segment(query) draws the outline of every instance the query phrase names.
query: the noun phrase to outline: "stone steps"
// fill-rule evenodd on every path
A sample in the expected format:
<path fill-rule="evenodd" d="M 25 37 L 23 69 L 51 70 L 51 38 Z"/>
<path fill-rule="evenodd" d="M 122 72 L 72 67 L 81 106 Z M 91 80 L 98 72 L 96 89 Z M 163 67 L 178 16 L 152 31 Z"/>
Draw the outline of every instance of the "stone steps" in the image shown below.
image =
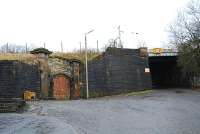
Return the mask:
<path fill-rule="evenodd" d="M 16 112 L 22 108 L 25 104 L 25 101 L 21 99 L 17 99 L 7 98 L 0 98 L 0 113 L 12 112 Z"/>

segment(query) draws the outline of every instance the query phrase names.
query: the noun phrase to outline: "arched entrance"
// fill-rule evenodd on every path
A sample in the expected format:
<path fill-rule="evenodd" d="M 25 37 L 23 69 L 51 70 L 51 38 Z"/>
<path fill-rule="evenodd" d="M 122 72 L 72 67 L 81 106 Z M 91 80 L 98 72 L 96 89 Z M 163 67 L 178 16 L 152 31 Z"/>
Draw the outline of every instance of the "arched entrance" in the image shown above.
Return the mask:
<path fill-rule="evenodd" d="M 53 97 L 56 99 L 69 99 L 70 97 L 70 79 L 64 75 L 60 74 L 61 75 L 57 75 L 53 77 L 53 88 L 52 86 L 53 90 Z"/>

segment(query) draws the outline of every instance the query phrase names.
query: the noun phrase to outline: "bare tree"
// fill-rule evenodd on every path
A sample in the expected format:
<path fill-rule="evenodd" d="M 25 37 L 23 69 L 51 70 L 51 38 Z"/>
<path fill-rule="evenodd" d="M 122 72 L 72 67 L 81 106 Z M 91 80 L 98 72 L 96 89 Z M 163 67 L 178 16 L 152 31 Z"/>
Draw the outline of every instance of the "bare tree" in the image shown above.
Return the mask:
<path fill-rule="evenodd" d="M 138 48 L 142 47 L 146 47 L 147 46 L 145 41 L 144 40 L 140 40 L 139 42 L 138 40 Z"/>
<path fill-rule="evenodd" d="M 108 41 L 104 46 L 103 49 L 104 52 L 108 47 L 120 48 L 123 48 L 123 44 L 122 46 L 123 43 L 119 41 L 119 38 L 113 39 L 114 38 L 110 39 Z"/>
<path fill-rule="evenodd" d="M 182 67 L 182 71 L 185 73 L 191 72 L 194 74 L 199 74 L 200 72 L 200 1 L 198 0 L 191 0 L 185 8 L 180 11 L 179 12 L 176 20 L 170 26 L 170 43 L 175 45 L 174 46 L 179 50 L 178 64 Z"/>
<path fill-rule="evenodd" d="M 33 45 L 31 45 L 27 46 L 26 44 L 24 45 L 8 44 L 9 43 L 2 45 L 0 48 L 0 52 L 3 53 L 26 53 L 30 51 L 35 48 Z"/>

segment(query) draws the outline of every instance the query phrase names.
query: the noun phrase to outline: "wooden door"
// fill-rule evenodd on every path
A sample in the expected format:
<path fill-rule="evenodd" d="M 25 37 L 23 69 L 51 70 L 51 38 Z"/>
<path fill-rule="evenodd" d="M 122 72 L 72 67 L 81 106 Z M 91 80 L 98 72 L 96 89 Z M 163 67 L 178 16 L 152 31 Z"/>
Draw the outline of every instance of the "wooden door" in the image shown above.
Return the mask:
<path fill-rule="evenodd" d="M 62 75 L 58 75 L 60 76 L 56 76 L 53 80 L 53 95 L 55 99 L 69 99 L 70 95 L 70 80 L 64 76 Z"/>

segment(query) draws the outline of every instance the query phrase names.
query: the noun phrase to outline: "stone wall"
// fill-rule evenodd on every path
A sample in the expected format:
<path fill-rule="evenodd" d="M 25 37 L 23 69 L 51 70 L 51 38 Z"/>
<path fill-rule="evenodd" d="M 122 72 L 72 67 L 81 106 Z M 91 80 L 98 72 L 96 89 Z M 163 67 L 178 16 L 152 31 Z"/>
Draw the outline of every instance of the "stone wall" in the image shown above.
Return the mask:
<path fill-rule="evenodd" d="M 61 74 L 64 75 L 69 78 L 70 84 L 70 99 L 75 99 L 80 98 L 80 77 L 79 79 L 80 71 L 80 61 L 73 59 L 69 59 L 71 60 L 64 58 L 60 57 L 56 56 L 58 57 L 50 57 L 48 61 L 48 63 L 50 71 L 50 77 L 49 82 L 50 80 L 49 93 L 49 97 L 53 97 L 53 78 L 57 75 Z"/>
<path fill-rule="evenodd" d="M 48 63 L 50 70 L 50 74 L 53 76 L 61 73 L 71 78 L 72 76 L 72 68 L 70 64 L 70 60 L 68 60 L 60 58 L 52 57 L 54 58 L 50 58 L 48 59 Z"/>
<path fill-rule="evenodd" d="M 148 68 L 148 59 L 146 58 L 140 57 L 140 54 L 138 49 L 130 49 L 112 48 L 108 48 L 104 54 L 89 62 L 88 66 L 89 84 L 90 97 L 97 96 L 101 96 L 110 95 L 128 92 L 140 90 L 149 89 L 151 88 L 151 78 L 150 73 L 145 73 L 145 68 Z M 83 73 L 82 76 L 82 81 L 84 81 L 85 73 Z"/>
<path fill-rule="evenodd" d="M 39 66 L 26 64 L 18 61 L 0 61 L 0 97 L 5 97 L 20 98 L 23 96 L 23 92 L 26 90 L 28 90 L 36 92 L 38 98 L 40 98 L 40 73 L 38 67 Z"/>
<path fill-rule="evenodd" d="M 52 88 L 52 81 L 54 77 L 55 76 L 61 74 L 65 75 L 65 76 L 69 77 L 70 82 L 71 98 L 72 99 L 80 98 L 80 83 L 79 79 L 80 69 L 79 71 L 80 62 L 76 60 L 70 60 L 59 58 L 53 57 L 55 58 L 48 58 L 50 59 L 44 58 L 38 58 L 36 64 L 38 65 L 33 65 L 27 64 L 17 61 L 7 61 L 9 60 L 0 61 L 0 98 L 3 97 L 20 97 L 20 99 L 23 95 L 23 91 L 28 90 L 33 91 L 37 93 L 37 98 L 47 99 L 52 98 L 53 89 Z"/>

